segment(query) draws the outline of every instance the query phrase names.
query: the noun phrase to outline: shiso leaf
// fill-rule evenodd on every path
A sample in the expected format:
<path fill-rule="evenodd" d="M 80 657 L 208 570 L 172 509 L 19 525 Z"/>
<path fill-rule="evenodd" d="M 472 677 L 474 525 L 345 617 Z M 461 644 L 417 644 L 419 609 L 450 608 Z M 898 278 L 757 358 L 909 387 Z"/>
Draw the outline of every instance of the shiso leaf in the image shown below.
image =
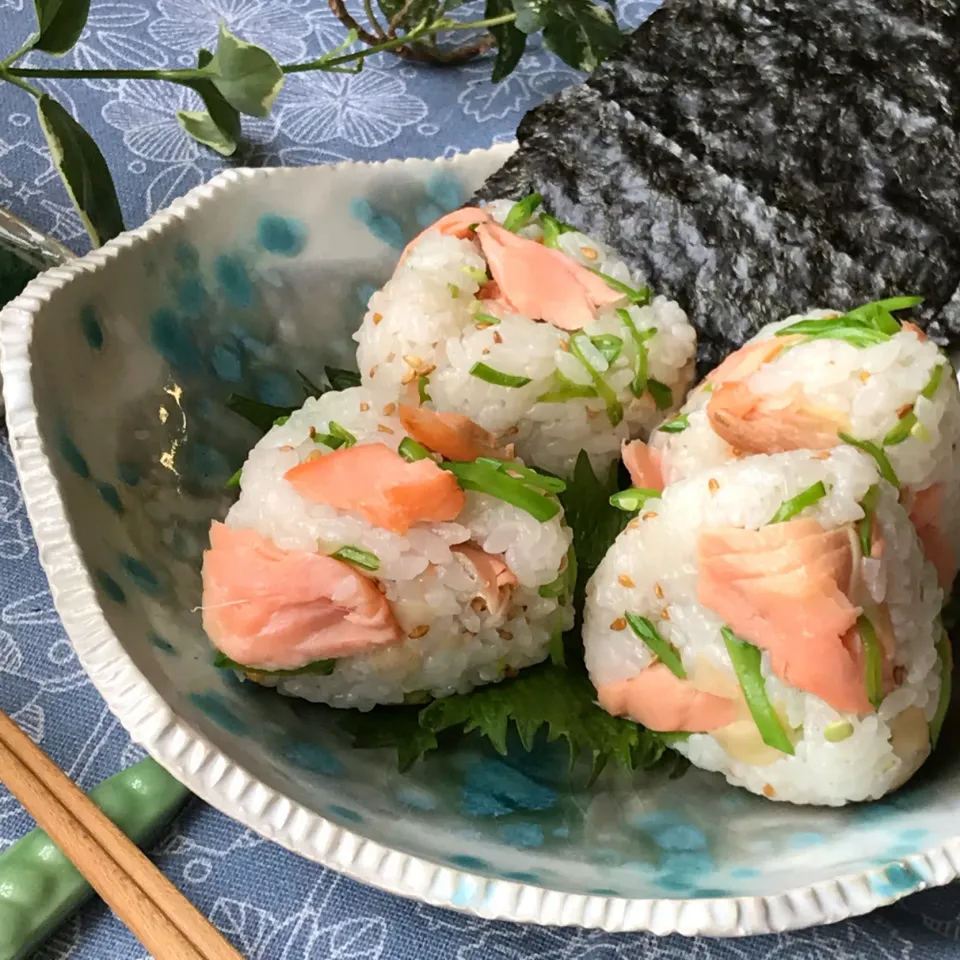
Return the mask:
<path fill-rule="evenodd" d="M 546 46 L 572 67 L 587 72 L 593 71 L 599 63 L 611 57 L 623 43 L 623 35 L 610 11 L 588 0 L 553 0 L 548 4 L 541 4 L 544 16 L 543 35 Z"/>
<path fill-rule="evenodd" d="M 490 31 L 496 41 L 497 51 L 491 80 L 497 84 L 514 70 L 522 57 L 526 47 L 527 35 L 513 23 L 506 23 L 493 27 Z M 484 15 L 487 19 L 494 18 L 514 12 L 511 0 L 486 0 Z"/>
<path fill-rule="evenodd" d="M 426 754 L 438 747 L 438 740 L 433 732 L 420 725 L 421 708 L 412 706 L 398 707 L 379 706 L 368 712 L 350 710 L 341 712 L 340 725 L 353 739 L 353 747 L 362 749 L 391 748 L 397 750 L 399 771 L 404 773 Z"/>
<path fill-rule="evenodd" d="M 361 385 L 361 375 L 356 371 L 325 366 L 324 371 L 332 391 L 339 391 Z"/>
<path fill-rule="evenodd" d="M 336 659 L 326 659 L 313 661 L 298 668 L 287 670 L 271 670 L 243 665 L 219 651 L 215 651 L 214 666 L 220 669 L 228 669 L 276 677 L 306 675 L 313 675 L 328 676 L 333 673 L 336 663 Z"/>
<path fill-rule="evenodd" d="M 237 394 L 231 394 L 227 402 L 227 408 L 245 419 L 264 433 L 268 432 L 279 418 L 291 415 L 296 408 L 275 406 Z"/>

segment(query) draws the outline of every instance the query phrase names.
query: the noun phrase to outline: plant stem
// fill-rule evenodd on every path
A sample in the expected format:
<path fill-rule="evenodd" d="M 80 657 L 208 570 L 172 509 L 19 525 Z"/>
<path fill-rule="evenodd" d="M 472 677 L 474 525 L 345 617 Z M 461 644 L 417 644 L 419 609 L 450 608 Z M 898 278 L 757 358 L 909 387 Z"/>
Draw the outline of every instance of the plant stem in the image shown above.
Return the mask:
<path fill-rule="evenodd" d="M 323 71 L 362 59 L 377 53 L 393 51 L 422 37 L 441 32 L 477 31 L 512 22 L 516 19 L 516 13 L 510 13 L 491 18 L 468 22 L 459 22 L 443 19 L 428 23 L 422 23 L 402 36 L 372 45 L 368 49 L 356 51 L 333 58 L 326 59 L 322 57 L 306 63 L 281 65 L 281 69 L 286 74 L 313 71 Z M 209 77 L 204 71 L 195 68 L 171 70 L 153 69 L 148 70 L 96 69 L 19 68 L 11 67 L 0 71 L 0 77 L 14 83 L 19 78 L 54 79 L 107 79 L 164 80 L 181 84 Z"/>
<path fill-rule="evenodd" d="M 11 75 L 8 70 L 0 69 L 0 79 L 4 80 L 26 91 L 36 98 L 41 97 L 41 92 L 24 81 Z"/>
<path fill-rule="evenodd" d="M 13 52 L 0 63 L 0 69 L 5 69 L 9 67 L 32 49 L 34 44 L 38 38 L 38 34 L 35 33 L 30 35 L 26 41 L 17 49 Z"/>
<path fill-rule="evenodd" d="M 349 29 L 356 30 L 359 39 L 371 46 L 378 44 L 381 38 L 375 36 L 361 26 L 351 14 L 347 11 L 344 0 L 328 0 L 328 4 L 331 10 L 338 19 L 343 24 Z"/>
<path fill-rule="evenodd" d="M 388 39 L 375 14 L 372 0 L 363 0 L 363 4 L 365 12 L 370 24 L 380 41 Z"/>

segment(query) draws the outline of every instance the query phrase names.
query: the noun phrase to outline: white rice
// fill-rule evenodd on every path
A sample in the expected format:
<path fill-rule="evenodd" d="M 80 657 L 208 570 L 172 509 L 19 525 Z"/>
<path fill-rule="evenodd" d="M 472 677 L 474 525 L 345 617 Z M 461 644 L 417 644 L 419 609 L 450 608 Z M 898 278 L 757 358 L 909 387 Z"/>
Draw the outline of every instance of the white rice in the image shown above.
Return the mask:
<path fill-rule="evenodd" d="M 375 553 L 381 562 L 376 574 L 400 624 L 409 633 L 428 625 L 427 634 L 369 654 L 340 658 L 330 676 L 306 675 L 260 679 L 288 695 L 365 710 L 382 703 L 398 703 L 411 693 L 444 696 L 504 678 L 505 674 L 539 662 L 547 656 L 551 637 L 573 625 L 572 606 L 539 595 L 539 588 L 557 578 L 572 538 L 560 514 L 544 524 L 527 513 L 494 497 L 467 491 L 467 506 L 454 523 L 416 523 L 404 537 L 373 525 L 361 515 L 305 500 L 283 476 L 315 450 L 327 450 L 311 438 L 311 429 L 326 435 L 331 419 L 356 436 L 358 443 L 381 442 L 395 451 L 406 435 L 389 401 L 360 386 L 309 400 L 283 424 L 275 427 L 253 448 L 242 471 L 241 494 L 224 521 L 229 527 L 251 529 L 283 549 L 334 552 L 345 544 Z M 491 553 L 500 553 L 520 581 L 506 612 L 496 619 L 489 610 L 474 611 L 470 603 L 477 595 L 477 581 L 449 548 L 469 540 Z"/>
<path fill-rule="evenodd" d="M 737 683 L 720 632 L 723 620 L 698 603 L 697 538 L 703 529 L 730 525 L 755 530 L 766 524 L 783 502 L 821 480 L 828 488 L 828 495 L 803 512 L 829 529 L 864 517 L 858 502 L 879 476 L 872 459 L 846 446 L 822 460 L 807 451 L 752 457 L 702 471 L 667 488 L 661 500 L 647 502 L 643 514 L 618 537 L 588 586 L 584 633 L 586 661 L 593 683 L 599 687 L 631 678 L 652 662 L 651 650 L 628 629 L 618 629 L 625 611 L 651 618 L 663 636 L 678 650 L 688 675 L 709 665 Z M 928 756 L 929 747 L 897 754 L 890 741 L 898 719 L 910 707 L 920 708 L 928 723 L 936 711 L 940 684 L 936 645 L 942 596 L 933 567 L 924 559 L 915 533 L 891 486 L 882 482 L 877 514 L 887 546 L 881 560 L 866 561 L 863 578 L 875 600 L 887 602 L 897 644 L 896 662 L 905 673 L 900 687 L 886 697 L 876 714 L 860 716 L 839 713 L 819 698 L 786 686 L 772 673 L 767 653 L 763 656 L 762 669 L 770 699 L 802 733 L 794 756 L 781 755 L 768 765 L 754 765 L 730 756 L 711 734 L 695 734 L 676 746 L 698 767 L 723 773 L 729 782 L 778 800 L 829 805 L 878 798 L 905 781 Z M 854 733 L 841 742 L 828 742 L 822 733 L 828 724 L 847 720 Z"/>
<path fill-rule="evenodd" d="M 483 327 L 476 323 L 476 312 L 491 309 L 475 299 L 480 284 L 468 272 L 487 268 L 478 243 L 429 233 L 421 240 L 384 288 L 372 296 L 361 328 L 356 334 L 359 368 L 366 384 L 396 395 L 411 381 L 411 369 L 429 370 L 429 393 L 437 410 L 462 413 L 509 442 L 529 462 L 561 475 L 569 474 L 580 450 L 585 448 L 598 471 L 617 459 L 621 440 L 643 436 L 678 406 L 692 380 L 696 333 L 677 303 L 658 296 L 646 307 L 629 306 L 627 299 L 603 311 L 583 330 L 587 335 L 613 334 L 623 339 L 623 351 L 604 375 L 625 409 L 622 423 L 612 427 L 601 398 L 579 398 L 556 403 L 539 403 L 538 398 L 555 387 L 556 370 L 578 384 L 591 385 L 590 375 L 574 356 L 564 349 L 570 334 L 547 323 L 533 321 L 519 314 L 504 314 L 499 325 Z M 669 410 L 659 411 L 648 392 L 638 399 L 629 391 L 637 354 L 633 339 L 615 311 L 626 306 L 639 332 L 656 328 L 658 334 L 646 343 L 649 376 L 670 386 L 675 402 Z M 569 232 L 559 238 L 563 251 L 579 262 L 638 289 L 645 282 L 607 247 L 582 233 Z M 519 388 L 494 385 L 469 374 L 478 361 L 502 372 L 530 378 L 531 382 Z M 487 208 L 501 223 L 513 204 L 498 200 Z M 520 233 L 535 240 L 543 234 L 536 216 Z"/>

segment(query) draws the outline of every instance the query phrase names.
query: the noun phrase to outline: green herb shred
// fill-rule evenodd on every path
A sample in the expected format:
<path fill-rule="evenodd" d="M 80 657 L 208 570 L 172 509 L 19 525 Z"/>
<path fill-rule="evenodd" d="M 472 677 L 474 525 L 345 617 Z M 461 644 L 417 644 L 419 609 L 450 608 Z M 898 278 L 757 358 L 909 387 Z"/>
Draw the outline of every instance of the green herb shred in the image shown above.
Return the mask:
<path fill-rule="evenodd" d="M 347 545 L 342 547 L 330 555 L 336 559 L 346 561 L 367 570 L 374 571 L 380 568 L 380 561 L 376 554 L 359 548 Z"/>
<path fill-rule="evenodd" d="M 484 313 L 478 313 L 473 316 L 474 324 L 479 325 L 492 326 L 500 323 L 501 319 L 492 315 Z"/>
<path fill-rule="evenodd" d="M 554 375 L 556 387 L 537 398 L 537 402 L 563 402 L 577 398 L 594 398 L 598 396 L 597 390 L 593 386 L 576 383 L 566 376 L 561 371 L 555 370 Z"/>
<path fill-rule="evenodd" d="M 635 397 L 641 398 L 647 389 L 648 367 L 648 355 L 646 343 L 658 334 L 656 328 L 647 329 L 641 332 L 637 328 L 627 308 L 618 308 L 616 312 L 621 321 L 628 329 L 634 342 L 636 355 L 634 379 L 631 384 L 631 391 Z"/>
<path fill-rule="evenodd" d="M 432 398 L 428 391 L 429 377 L 425 375 L 421 375 L 417 381 L 418 396 L 421 404 L 431 402 Z"/>
<path fill-rule="evenodd" d="M 647 384 L 647 389 L 653 399 L 658 410 L 665 410 L 670 408 L 673 404 L 673 394 L 671 388 L 660 381 L 653 378 L 649 378 Z"/>
<path fill-rule="evenodd" d="M 487 283 L 488 277 L 486 272 L 477 267 L 469 266 L 463 266 L 462 271 L 479 285 L 482 286 Z"/>
<path fill-rule="evenodd" d="M 622 351 L 623 345 L 623 339 L 613 334 L 602 334 L 589 337 L 590 341 L 600 352 L 604 357 L 608 364 L 612 364 L 619 356 Z"/>
<path fill-rule="evenodd" d="M 745 700 L 764 743 L 788 755 L 795 755 L 794 747 L 769 699 L 761 669 L 761 652 L 757 647 L 737 637 L 730 628 L 725 626 L 721 628 L 721 633 Z"/>
<path fill-rule="evenodd" d="M 789 521 L 798 515 L 804 509 L 816 503 L 827 494 L 827 490 L 823 482 L 819 481 L 795 496 L 785 501 L 775 513 L 768 524 L 775 524 Z"/>
<path fill-rule="evenodd" d="M 328 425 L 328 430 L 331 436 L 339 440 L 341 446 L 350 447 L 357 443 L 357 438 L 350 432 L 335 421 L 331 420 Z"/>
<path fill-rule="evenodd" d="M 884 451 L 871 441 L 859 440 L 843 432 L 838 432 L 839 438 L 844 442 L 870 455 L 876 462 L 883 478 L 899 489 L 899 479 Z"/>
<path fill-rule="evenodd" d="M 542 202 L 542 195 L 535 192 L 515 203 L 508 213 L 503 223 L 504 229 L 514 233 L 525 227 Z"/>
<path fill-rule="evenodd" d="M 554 518 L 561 508 L 556 500 L 532 489 L 521 479 L 508 475 L 505 471 L 486 462 L 458 462 L 454 461 L 441 464 L 442 469 L 449 470 L 455 477 L 462 488 L 488 494 L 509 503 L 527 512 L 542 523 Z"/>
<path fill-rule="evenodd" d="M 607 384 L 602 375 L 590 362 L 585 355 L 583 347 L 584 342 L 590 342 L 588 337 L 581 333 L 575 333 L 569 337 L 570 350 L 574 357 L 586 368 L 592 379 L 597 395 L 605 402 L 608 419 L 612 426 L 617 426 L 623 420 L 623 408 L 612 388 Z"/>
<path fill-rule="evenodd" d="M 684 414 L 676 417 L 659 425 L 657 429 L 662 432 L 669 433 L 679 433 L 685 431 L 690 425 L 688 415 Z"/>
<path fill-rule="evenodd" d="M 239 487 L 240 485 L 242 474 L 242 466 L 231 476 L 225 484 L 225 487 L 229 488 L 234 487 Z"/>
<path fill-rule="evenodd" d="M 883 700 L 883 650 L 872 623 L 865 615 L 861 615 L 857 620 L 861 641 L 865 653 L 866 690 L 869 701 L 875 708 L 879 708 Z"/>
<path fill-rule="evenodd" d="M 545 213 L 540 213 L 541 224 L 544 232 L 543 242 L 546 247 L 554 249 L 560 249 L 559 237 L 565 233 L 572 232 L 576 232 L 576 228 L 559 220 Z"/>
<path fill-rule="evenodd" d="M 408 437 L 402 440 L 399 445 L 398 450 L 399 455 L 409 462 L 414 462 L 420 460 L 430 458 L 430 453 L 426 448 L 416 441 Z"/>
<path fill-rule="evenodd" d="M 864 495 L 860 503 L 865 515 L 857 524 L 857 531 L 863 557 L 870 557 L 872 546 L 872 534 L 874 513 L 879 496 L 879 486 L 873 483 Z"/>
<path fill-rule="evenodd" d="M 681 679 L 685 679 L 687 675 L 678 652 L 659 632 L 651 621 L 644 617 L 627 612 L 624 616 L 633 633 L 643 641 L 657 658 L 676 676 Z"/>
<path fill-rule="evenodd" d="M 493 368 L 482 362 L 477 362 L 470 368 L 470 374 L 475 377 L 493 385 L 515 388 L 523 387 L 531 382 L 531 378 L 506 373 Z"/>
<path fill-rule="evenodd" d="M 652 296 L 649 285 L 636 289 L 610 276 L 595 268 L 587 267 L 589 271 L 600 277 L 610 288 L 628 299 L 632 303 L 639 306 L 647 306 L 651 301 Z"/>
<path fill-rule="evenodd" d="M 662 497 L 662 491 L 649 488 L 632 487 L 613 494 L 608 500 L 611 505 L 626 512 L 633 513 L 638 511 L 650 500 Z"/>

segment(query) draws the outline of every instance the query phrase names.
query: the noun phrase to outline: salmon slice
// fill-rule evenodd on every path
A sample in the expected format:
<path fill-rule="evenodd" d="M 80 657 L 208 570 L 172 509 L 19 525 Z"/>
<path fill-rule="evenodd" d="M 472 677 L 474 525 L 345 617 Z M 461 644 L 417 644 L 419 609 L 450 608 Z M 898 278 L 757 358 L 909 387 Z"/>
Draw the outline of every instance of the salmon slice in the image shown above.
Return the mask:
<path fill-rule="evenodd" d="M 492 222 L 486 222 L 477 227 L 476 233 L 491 274 L 499 289 L 501 299 L 513 310 L 534 319 L 548 322 L 561 329 L 571 331 L 580 329 L 594 320 L 598 308 L 620 302 L 624 296 L 610 288 L 604 280 L 561 252 L 515 234 Z"/>
<path fill-rule="evenodd" d="M 518 579 L 505 560 L 503 554 L 489 554 L 473 542 L 451 546 L 451 550 L 477 579 L 480 585 L 479 597 L 483 600 L 492 617 L 500 620 L 506 612 L 515 589 L 518 585 Z"/>
<path fill-rule="evenodd" d="M 438 413 L 428 408 L 401 403 L 398 410 L 398 416 L 405 430 L 416 440 L 429 449 L 447 459 L 457 461 L 473 461 L 480 457 L 504 458 L 504 450 L 498 445 L 495 435 L 481 427 L 469 418 L 456 413 Z"/>
<path fill-rule="evenodd" d="M 653 730 L 663 732 L 669 731 L 699 733 L 709 732 L 731 724 L 737 719 L 738 711 L 737 701 L 698 688 L 692 681 L 679 678 L 663 663 L 653 663 L 635 676 L 623 681 L 598 687 L 598 703 L 606 711 L 615 716 L 625 716 Z"/>
<path fill-rule="evenodd" d="M 344 448 L 304 462 L 286 472 L 285 478 L 308 500 L 359 513 L 371 523 L 403 536 L 413 523 L 455 520 L 465 505 L 465 496 L 452 474 L 439 468 L 433 460 L 425 459 L 410 463 L 382 443 L 370 443 Z"/>
<path fill-rule="evenodd" d="M 632 485 L 636 487 L 662 491 L 664 486 L 661 468 L 661 457 L 659 452 L 649 447 L 642 441 L 636 440 L 622 443 L 621 448 L 622 459 L 629 473 Z"/>
<path fill-rule="evenodd" d="M 240 664 L 271 670 L 295 669 L 312 661 L 347 656 L 402 641 L 403 635 L 389 603 L 373 582 L 344 562 L 319 554 L 302 551 L 285 551 L 253 531 L 233 529 L 215 521 L 210 530 L 211 546 L 203 556 L 203 626 L 215 647 Z"/>
<path fill-rule="evenodd" d="M 398 262 L 398 266 L 402 265 L 416 245 L 427 235 L 433 233 L 465 239 L 471 236 L 472 232 L 469 228 L 478 224 L 490 222 L 492 218 L 483 210 L 477 207 L 466 207 L 454 211 L 442 217 L 411 240 L 404 249 Z"/>
<path fill-rule="evenodd" d="M 859 561 L 859 544 L 851 524 L 827 531 L 812 518 L 802 518 L 753 531 L 731 528 L 704 530 L 698 541 L 699 582 L 697 595 L 701 604 L 718 614 L 739 637 L 769 652 L 774 673 L 785 683 L 817 696 L 839 711 L 866 713 L 874 711 L 867 696 L 863 658 L 856 625 L 861 610 L 849 598 L 855 566 Z"/>
<path fill-rule="evenodd" d="M 922 542 L 926 556 L 934 565 L 937 571 L 939 583 L 943 590 L 949 592 L 957 572 L 957 559 L 955 549 L 942 530 L 942 518 L 944 489 L 942 483 L 936 483 L 914 493 L 909 515 Z"/>
<path fill-rule="evenodd" d="M 800 334 L 782 337 L 776 337 L 747 344 L 726 357 L 723 362 L 707 375 L 706 380 L 716 388 L 725 383 L 743 380 L 750 376 L 781 353 L 786 347 L 800 342 L 803 338 Z"/>
<path fill-rule="evenodd" d="M 709 421 L 715 433 L 736 449 L 748 454 L 763 453 L 768 454 L 802 449 L 825 450 L 840 444 L 838 433 L 848 427 L 846 419 L 832 410 L 810 403 L 800 386 L 781 395 L 766 397 L 755 394 L 742 382 L 730 380 L 719 386 L 710 397 L 706 409 Z"/>

